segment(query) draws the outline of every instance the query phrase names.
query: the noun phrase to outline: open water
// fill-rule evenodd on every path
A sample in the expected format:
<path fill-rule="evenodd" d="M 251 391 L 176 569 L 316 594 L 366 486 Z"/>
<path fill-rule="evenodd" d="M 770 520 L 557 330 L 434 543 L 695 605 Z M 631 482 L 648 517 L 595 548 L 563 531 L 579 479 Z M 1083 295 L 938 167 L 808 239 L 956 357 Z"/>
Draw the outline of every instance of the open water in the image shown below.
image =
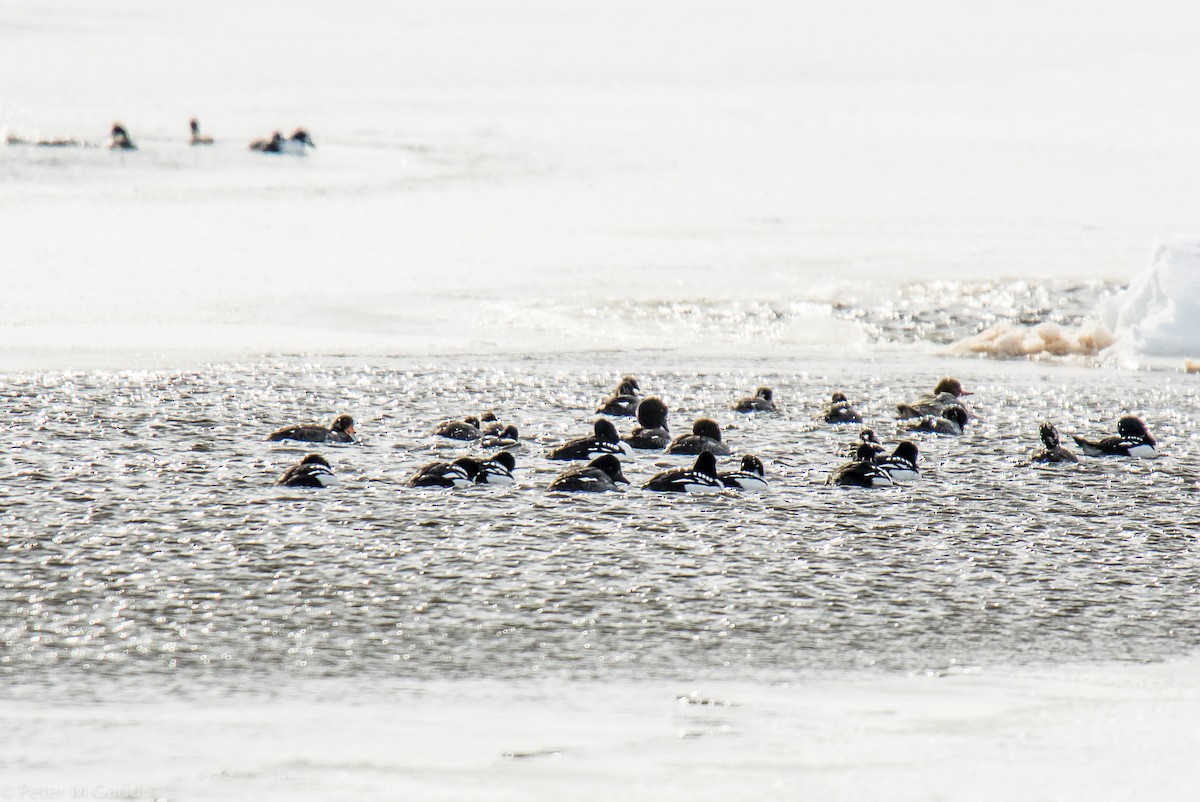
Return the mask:
<path fill-rule="evenodd" d="M 474 359 L 430 363 L 280 360 L 272 363 L 216 365 L 185 372 L 30 372 L 5 376 L 4 547 L 0 555 L 0 627 L 5 647 L 0 663 L 8 688 L 54 685 L 102 695 L 130 681 L 178 685 L 187 693 L 206 686 L 275 687 L 318 676 L 405 679 L 512 677 L 782 679 L 808 669 L 915 671 L 998 664 L 1157 659 L 1188 653 L 1200 636 L 1194 613 L 1200 568 L 1195 537 L 1197 383 L 1168 372 L 1104 373 L 1071 367 L 959 362 L 977 418 L 961 438 L 918 435 L 924 478 L 912 486 L 869 491 L 826 487 L 825 478 L 856 438 L 859 427 L 820 424 L 813 417 L 832 389 L 846 391 L 887 444 L 903 437 L 892 406 L 930 386 L 937 376 L 883 375 L 873 363 L 796 365 L 790 370 L 640 371 L 643 387 L 669 401 L 674 432 L 702 414 L 718 418 L 734 451 L 763 457 L 772 487 L 768 493 L 686 497 L 657 495 L 638 488 L 655 470 L 689 460 L 641 451 L 626 469 L 631 488 L 597 497 L 547 493 L 544 488 L 564 465 L 543 459 L 547 446 L 589 431 L 590 409 L 619 377 L 541 359 L 481 370 Z M 423 463 L 467 453 L 463 444 L 428 437 L 436 422 L 486 409 L 521 428 L 516 486 L 444 491 L 409 489 L 403 482 Z M 1126 410 L 1144 416 L 1165 454 L 1159 460 L 1086 459 L 1078 466 L 1025 467 L 1040 419 L 1054 420 L 1065 433 L 1108 434 Z M 321 447 L 342 483 L 320 490 L 275 488 L 274 478 L 312 447 L 262 441 L 279 424 L 330 418 L 339 411 L 355 415 L 364 444 Z M 738 415 L 727 405 L 758 383 L 772 384 L 783 404 L 779 414 Z"/>

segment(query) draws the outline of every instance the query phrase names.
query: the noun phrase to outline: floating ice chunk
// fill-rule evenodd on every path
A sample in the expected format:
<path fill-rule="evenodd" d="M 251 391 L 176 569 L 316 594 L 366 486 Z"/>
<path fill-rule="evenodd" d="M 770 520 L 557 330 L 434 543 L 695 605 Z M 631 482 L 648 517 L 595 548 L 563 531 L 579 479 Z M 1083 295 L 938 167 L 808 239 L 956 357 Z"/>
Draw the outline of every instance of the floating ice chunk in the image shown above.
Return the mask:
<path fill-rule="evenodd" d="M 1161 245 L 1149 268 L 1125 290 L 1104 304 L 1101 310 L 1101 320 L 1115 333 L 1121 350 L 1144 355 L 1163 356 L 1195 355 L 1200 352 L 1200 237 L 1168 241 Z"/>

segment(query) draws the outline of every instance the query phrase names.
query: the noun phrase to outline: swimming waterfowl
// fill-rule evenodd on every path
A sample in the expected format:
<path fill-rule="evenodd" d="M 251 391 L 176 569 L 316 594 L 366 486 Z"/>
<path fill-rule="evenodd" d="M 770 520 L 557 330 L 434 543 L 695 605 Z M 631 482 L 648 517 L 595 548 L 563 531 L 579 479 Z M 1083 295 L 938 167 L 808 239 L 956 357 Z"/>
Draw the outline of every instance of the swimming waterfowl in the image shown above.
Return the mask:
<path fill-rule="evenodd" d="M 190 137 L 190 144 L 194 146 L 201 145 L 211 145 L 214 141 L 212 137 L 201 134 L 197 118 L 192 118 L 189 123 L 191 136 Z"/>
<path fill-rule="evenodd" d="M 516 460 L 512 453 L 507 451 L 501 451 L 484 460 L 479 461 L 477 473 L 474 477 L 474 482 L 478 484 L 512 484 L 516 481 L 511 473 L 515 470 Z"/>
<path fill-rule="evenodd" d="M 875 464 L 875 453 L 870 444 L 864 442 L 859 446 L 854 460 L 843 464 L 834 469 L 827 480 L 827 484 L 839 486 L 848 486 L 870 488 L 891 486 L 894 482 L 888 471 Z"/>
<path fill-rule="evenodd" d="M 330 464 L 324 457 L 318 454 L 308 454 L 279 477 L 275 485 L 294 487 L 324 487 L 332 485 L 338 482 Z"/>
<path fill-rule="evenodd" d="M 677 468 L 658 473 L 643 485 L 644 489 L 659 492 L 700 493 L 719 492 L 726 489 L 717 472 L 715 456 L 709 450 L 700 453 L 691 468 Z"/>
<path fill-rule="evenodd" d="M 289 138 L 285 139 L 279 131 L 275 131 L 269 139 L 261 139 L 250 142 L 249 148 L 254 151 L 277 154 L 302 155 L 310 148 L 316 148 L 307 131 L 298 128 Z"/>
<path fill-rule="evenodd" d="M 768 489 L 768 485 L 765 479 L 765 467 L 759 458 L 751 454 L 747 454 L 742 457 L 740 469 L 733 471 L 720 473 L 718 477 L 726 487 L 736 489 L 748 491 L 764 491 Z"/>
<path fill-rule="evenodd" d="M 518 444 L 519 440 L 519 431 L 514 425 L 508 425 L 497 431 L 482 436 L 479 443 L 485 448 L 507 448 Z"/>
<path fill-rule="evenodd" d="M 1086 456 L 1128 456 L 1140 458 L 1156 458 L 1159 454 L 1155 440 L 1150 434 L 1144 422 L 1136 416 L 1124 416 L 1118 422 L 1118 435 L 1095 441 L 1091 441 L 1077 435 L 1072 437 Z"/>
<path fill-rule="evenodd" d="M 600 403 L 596 410 L 597 413 L 613 416 L 634 416 L 638 403 L 638 395 L 640 391 L 640 386 L 637 379 L 632 376 L 625 376 L 614 391 Z"/>
<path fill-rule="evenodd" d="M 328 428 L 318 425 L 300 425 L 285 427 L 277 430 L 266 437 L 267 441 L 295 440 L 306 442 L 325 442 L 348 443 L 356 441 L 354 421 L 351 416 L 343 414 L 337 416 Z"/>
<path fill-rule="evenodd" d="M 919 450 L 916 444 L 911 441 L 901 441 L 891 455 L 882 457 L 876 454 L 873 459 L 876 466 L 888 474 L 889 479 L 894 483 L 901 484 L 920 480 L 920 473 L 918 465 Z"/>
<path fill-rule="evenodd" d="M 1039 433 L 1043 448 L 1034 453 L 1030 459 L 1031 463 L 1078 463 L 1078 457 L 1062 446 L 1059 433 L 1056 427 L 1051 422 L 1042 422 L 1039 429 Z"/>
<path fill-rule="evenodd" d="M 637 407 L 636 415 L 640 425 L 636 427 L 623 440 L 636 450 L 662 450 L 671 442 L 667 420 L 668 408 L 658 396 L 651 396 L 642 400 Z"/>
<path fill-rule="evenodd" d="M 861 423 L 861 416 L 853 407 L 843 393 L 837 392 L 832 394 L 831 401 L 822 412 L 821 416 L 824 421 L 832 424 Z"/>
<path fill-rule="evenodd" d="M 315 149 L 316 147 L 309 134 L 305 129 L 297 128 L 289 138 L 283 141 L 280 152 L 293 155 L 302 155 L 309 149 Z"/>
<path fill-rule="evenodd" d="M 108 146 L 109 150 L 115 150 L 132 151 L 137 149 L 123 125 L 118 123 L 113 125 L 111 132 L 111 140 Z"/>
<path fill-rule="evenodd" d="M 915 423 L 908 426 L 906 430 L 914 432 L 928 432 L 945 435 L 961 435 L 968 423 L 968 416 L 966 410 L 957 405 L 951 405 L 942 410 L 941 414 L 937 416 L 925 416 Z"/>
<path fill-rule="evenodd" d="M 716 421 L 708 418 L 701 418 L 694 421 L 691 434 L 681 435 L 675 438 L 668 446 L 667 453 L 682 455 L 697 455 L 709 450 L 714 456 L 728 456 L 731 452 L 730 448 L 723 442 L 719 425 Z"/>
<path fill-rule="evenodd" d="M 460 488 L 475 484 L 481 469 L 480 461 L 467 457 L 461 457 L 449 463 L 445 462 L 430 463 L 422 467 L 408 480 L 407 486 L 414 487 Z"/>
<path fill-rule="evenodd" d="M 479 427 L 481 434 L 486 435 L 499 433 L 504 430 L 504 425 L 500 423 L 498 418 L 494 412 L 490 410 L 486 410 L 480 415 L 479 422 Z"/>
<path fill-rule="evenodd" d="M 575 492 L 605 492 L 618 490 L 617 484 L 629 484 L 628 479 L 624 476 L 619 459 L 614 454 L 604 454 L 594 459 L 586 465 L 569 468 L 554 479 L 548 487 L 548 491 Z"/>
<path fill-rule="evenodd" d="M 864 444 L 870 445 L 877 457 L 885 453 L 886 451 L 875 432 L 872 429 L 866 428 L 860 431 L 858 442 L 849 447 L 847 456 L 853 461 L 860 447 Z"/>
<path fill-rule="evenodd" d="M 445 421 L 437 426 L 431 433 L 436 436 L 463 441 L 472 441 L 480 439 L 481 435 L 479 419 L 472 416 L 468 416 L 461 420 L 453 420 Z"/>
<path fill-rule="evenodd" d="M 275 131 L 269 139 L 261 139 L 252 141 L 249 146 L 250 150 L 255 151 L 273 153 L 281 153 L 285 141 L 280 131 Z"/>
<path fill-rule="evenodd" d="M 903 404 L 897 405 L 898 416 L 902 418 L 919 417 L 930 415 L 939 415 L 946 407 L 954 405 L 964 406 L 961 397 L 974 394 L 964 390 L 960 381 L 953 377 L 943 377 L 934 388 L 933 392 L 922 395 L 918 400 L 911 404 Z"/>
<path fill-rule="evenodd" d="M 764 411 L 775 412 L 776 408 L 773 398 L 773 388 L 761 386 L 755 389 L 754 396 L 744 397 L 735 401 L 732 407 L 735 411 L 745 413 Z"/>
<path fill-rule="evenodd" d="M 546 458 L 552 460 L 574 460 L 593 459 L 603 454 L 616 454 L 625 453 L 629 446 L 622 442 L 616 428 L 612 422 L 601 417 L 593 423 L 593 436 L 577 438 L 559 445 L 546 454 Z"/>

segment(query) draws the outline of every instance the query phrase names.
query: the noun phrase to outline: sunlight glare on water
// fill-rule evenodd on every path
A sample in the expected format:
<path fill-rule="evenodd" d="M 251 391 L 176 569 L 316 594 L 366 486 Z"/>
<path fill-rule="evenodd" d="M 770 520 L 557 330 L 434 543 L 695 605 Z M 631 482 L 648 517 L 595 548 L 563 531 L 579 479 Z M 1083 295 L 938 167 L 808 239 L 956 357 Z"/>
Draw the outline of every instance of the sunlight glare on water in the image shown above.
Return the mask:
<path fill-rule="evenodd" d="M 735 452 L 762 456 L 773 488 L 763 495 L 659 496 L 638 487 L 657 469 L 690 461 L 641 451 L 626 468 L 632 487 L 596 498 L 549 494 L 543 489 L 563 466 L 541 456 L 550 445 L 589 431 L 592 407 L 616 378 L 546 360 L 480 370 L 469 362 L 359 364 L 332 361 L 216 365 L 197 372 L 27 373 L 5 377 L 4 514 L 9 532 L 0 561 L 5 643 L 0 670 L 15 685 L 142 676 L 165 682 L 202 676 L 219 685 L 340 674 L 383 677 L 669 677 L 679 672 L 726 679 L 785 677 L 805 668 L 920 670 L 951 665 L 1163 657 L 1185 652 L 1200 633 L 1190 611 L 1200 574 L 1191 504 L 1197 488 L 1193 443 L 1195 383 L 1161 375 L 1104 375 L 1073 368 L 972 365 L 966 381 L 977 418 L 960 439 L 918 435 L 925 477 L 913 486 L 870 492 L 823 485 L 859 430 L 817 423 L 813 415 L 834 388 L 847 392 L 888 445 L 902 437 L 892 404 L 928 388 L 910 377 L 879 378 L 868 363 L 751 376 L 739 368 L 710 373 L 642 372 L 642 387 L 667 399 L 674 433 L 702 414 L 716 416 Z M 435 423 L 490 408 L 522 431 L 516 486 L 447 492 L 409 489 L 403 483 L 419 465 L 465 452 L 461 444 L 429 437 Z M 1075 468 L 1018 466 L 1036 445 L 1036 422 L 1049 417 L 1066 433 L 1107 434 L 1125 409 L 1144 416 L 1167 455 L 1156 461 L 1087 459 Z M 328 419 L 343 410 L 356 416 L 362 446 L 319 446 L 342 481 L 326 490 L 276 489 L 272 480 L 310 448 L 262 441 L 265 433 L 288 422 Z M 728 402 L 764 381 L 774 386 L 784 411 L 743 417 Z"/>

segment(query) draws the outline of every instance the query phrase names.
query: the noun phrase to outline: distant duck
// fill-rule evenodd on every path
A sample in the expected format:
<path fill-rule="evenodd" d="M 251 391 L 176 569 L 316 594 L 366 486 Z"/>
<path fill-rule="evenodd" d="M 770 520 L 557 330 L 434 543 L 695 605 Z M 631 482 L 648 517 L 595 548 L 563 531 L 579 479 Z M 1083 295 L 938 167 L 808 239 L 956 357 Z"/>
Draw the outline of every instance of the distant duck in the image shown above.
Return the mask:
<path fill-rule="evenodd" d="M 677 468 L 658 473 L 642 486 L 645 489 L 658 492 L 697 493 L 711 493 L 723 491 L 726 487 L 717 473 L 715 456 L 710 451 L 703 451 L 697 458 L 691 468 Z"/>
<path fill-rule="evenodd" d="M 853 461 L 841 465 L 833 470 L 827 480 L 827 484 L 838 486 L 847 486 L 869 488 L 893 486 L 893 480 L 890 474 L 881 467 L 875 464 L 875 452 L 868 443 L 863 442 L 859 447 Z"/>
<path fill-rule="evenodd" d="M 482 435 L 496 434 L 504 430 L 504 425 L 500 423 L 498 418 L 494 412 L 490 410 L 486 410 L 481 415 L 479 419 L 479 428 Z"/>
<path fill-rule="evenodd" d="M 666 453 L 680 455 L 698 455 L 706 451 L 710 452 L 716 456 L 727 456 L 732 453 L 728 446 L 723 442 L 719 424 L 714 420 L 707 418 L 701 418 L 694 421 L 691 434 L 677 436 L 668 446 Z"/>
<path fill-rule="evenodd" d="M 289 138 L 284 141 L 282 152 L 293 155 L 302 155 L 309 149 L 315 149 L 316 147 L 309 134 L 305 129 L 297 128 Z"/>
<path fill-rule="evenodd" d="M 731 406 L 736 412 L 747 413 L 761 411 L 767 411 L 772 412 L 777 411 L 773 398 L 773 388 L 761 386 L 755 389 L 754 395 L 739 399 Z"/>
<path fill-rule="evenodd" d="M 961 435 L 968 424 L 968 416 L 965 409 L 957 405 L 945 407 L 939 416 L 926 416 L 917 422 L 908 426 L 906 430 L 914 432 L 929 432 L 944 435 Z"/>
<path fill-rule="evenodd" d="M 861 423 L 861 416 L 853 407 L 844 394 L 840 392 L 834 392 L 830 402 L 821 413 L 822 419 L 827 423 L 835 424 L 856 423 Z"/>
<path fill-rule="evenodd" d="M 851 460 L 855 458 L 859 448 L 865 444 L 871 448 L 877 457 L 883 455 L 886 451 L 875 432 L 872 429 L 866 428 L 860 431 L 858 442 L 850 447 L 848 455 Z"/>
<path fill-rule="evenodd" d="M 277 481 L 275 485 L 293 487 L 325 487 L 339 483 L 333 472 L 330 463 L 322 456 L 318 454 L 309 454 L 282 474 Z"/>
<path fill-rule="evenodd" d="M 273 153 L 281 153 L 285 141 L 280 131 L 275 131 L 269 139 L 261 139 L 252 141 L 248 148 L 253 151 Z"/>
<path fill-rule="evenodd" d="M 474 478 L 474 483 L 495 485 L 506 484 L 512 484 L 516 481 L 511 473 L 515 470 L 516 460 L 512 453 L 507 451 L 501 451 L 478 463 L 478 470 Z"/>
<path fill-rule="evenodd" d="M 593 459 L 604 454 L 618 454 L 627 453 L 628 445 L 622 442 L 616 428 L 611 421 L 601 418 L 593 422 L 593 436 L 577 438 L 555 447 L 545 457 L 551 460 L 576 460 Z"/>
<path fill-rule="evenodd" d="M 953 377 L 944 377 L 938 382 L 932 393 L 925 394 L 912 404 L 903 404 L 897 405 L 898 416 L 902 418 L 923 417 L 929 415 L 938 415 L 948 406 L 957 405 L 966 407 L 960 399 L 964 396 L 974 394 L 964 390 L 960 381 Z"/>
<path fill-rule="evenodd" d="M 111 132 L 111 139 L 108 148 L 112 150 L 132 151 L 137 149 L 124 126 L 118 123 L 113 125 Z"/>
<path fill-rule="evenodd" d="M 669 428 L 667 422 L 668 409 L 664 402 L 656 396 L 651 396 L 642 400 L 637 406 L 636 415 L 640 425 L 634 428 L 629 435 L 622 439 L 633 448 L 641 450 L 663 450 L 670 442 Z"/>
<path fill-rule="evenodd" d="M 194 146 L 201 145 L 210 145 L 214 143 L 213 137 L 200 134 L 199 122 L 197 118 L 192 118 L 189 123 L 191 135 L 190 138 L 190 144 Z"/>
<path fill-rule="evenodd" d="M 742 457 L 740 470 L 720 473 L 718 477 L 727 488 L 749 491 L 764 491 L 768 489 L 768 485 L 765 479 L 765 469 L 760 459 L 754 455 L 747 454 Z"/>
<path fill-rule="evenodd" d="M 435 462 L 423 466 L 408 480 L 407 485 L 413 487 L 460 488 L 475 484 L 481 469 L 480 461 L 465 456 L 450 462 Z"/>
<path fill-rule="evenodd" d="M 887 473 L 889 478 L 893 483 L 902 484 L 916 481 L 920 479 L 920 471 L 918 466 L 919 450 L 916 444 L 911 441 L 901 441 L 891 455 L 883 457 L 876 454 L 873 460 L 876 466 Z"/>
<path fill-rule="evenodd" d="M 640 386 L 637 379 L 632 376 L 625 376 L 614 391 L 600 403 L 596 410 L 597 413 L 613 416 L 634 416 L 638 405 L 638 395 L 640 391 Z"/>
<path fill-rule="evenodd" d="M 517 428 L 511 424 L 498 430 L 494 430 L 489 434 L 484 434 L 479 443 L 485 448 L 507 448 L 519 444 L 519 432 Z"/>
<path fill-rule="evenodd" d="M 357 441 L 354 422 L 351 416 L 343 414 L 336 417 L 329 428 L 317 425 L 302 425 L 285 427 L 273 432 L 266 437 L 267 441 L 295 440 L 306 442 L 317 442 L 348 443 Z"/>
<path fill-rule="evenodd" d="M 548 491 L 563 492 L 605 492 L 618 490 L 617 484 L 629 484 L 628 479 L 624 476 L 619 459 L 614 454 L 604 454 L 594 459 L 586 465 L 569 468 L 554 479 L 548 487 Z"/>
<path fill-rule="evenodd" d="M 1058 430 L 1051 422 L 1041 422 L 1039 432 L 1043 448 L 1034 453 L 1030 460 L 1033 463 L 1077 463 L 1078 459 L 1076 455 L 1062 447 Z"/>
<path fill-rule="evenodd" d="M 479 419 L 469 415 L 461 420 L 449 420 L 438 425 L 431 434 L 435 436 L 464 441 L 472 441 L 481 439 L 480 423 Z"/>
<path fill-rule="evenodd" d="M 1072 437 L 1086 456 L 1128 456 L 1140 458 L 1155 458 L 1159 456 L 1155 439 L 1150 435 L 1144 422 L 1136 416 L 1123 416 L 1118 423 L 1118 435 L 1105 438 L 1099 441 L 1091 441 L 1077 435 Z"/>
<path fill-rule="evenodd" d="M 279 131 L 275 131 L 269 139 L 261 139 L 250 142 L 249 148 L 254 151 L 277 154 L 300 155 L 304 154 L 306 150 L 315 146 L 308 133 L 303 129 L 297 129 L 290 138 L 285 139 Z"/>

